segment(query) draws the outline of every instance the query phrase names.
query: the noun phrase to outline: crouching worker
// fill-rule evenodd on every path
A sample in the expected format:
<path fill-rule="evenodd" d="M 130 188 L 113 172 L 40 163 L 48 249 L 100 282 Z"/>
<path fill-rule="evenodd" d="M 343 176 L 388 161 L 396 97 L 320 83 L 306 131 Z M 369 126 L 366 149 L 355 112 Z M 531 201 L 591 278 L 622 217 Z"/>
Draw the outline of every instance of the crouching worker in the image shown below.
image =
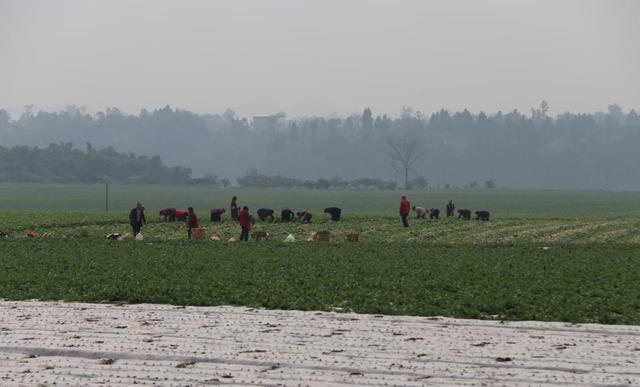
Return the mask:
<path fill-rule="evenodd" d="M 299 222 L 304 223 L 311 223 L 312 215 L 311 213 L 306 211 L 301 211 L 303 212 L 297 212 L 296 215 L 298 218 Z"/>
<path fill-rule="evenodd" d="M 273 222 L 274 220 L 274 210 L 272 209 L 265 208 L 261 208 L 257 210 L 257 214 L 260 221 L 267 221 Z"/>
<path fill-rule="evenodd" d="M 183 222 L 187 220 L 188 216 L 188 211 L 185 211 L 181 209 L 177 209 L 176 212 L 176 219 Z"/>
<path fill-rule="evenodd" d="M 141 202 L 138 202 L 135 208 L 132 209 L 129 214 L 129 218 L 133 233 L 134 237 L 140 233 L 142 225 L 147 223 L 144 212 L 144 207 Z"/>
<path fill-rule="evenodd" d="M 176 209 L 174 208 L 166 208 L 162 210 L 160 210 L 159 214 L 164 217 L 164 221 L 175 222 L 176 220 Z"/>
<path fill-rule="evenodd" d="M 427 210 L 425 209 L 426 208 L 413 206 L 412 209 L 415 211 L 417 220 L 418 219 L 424 219 L 426 218 Z"/>
<path fill-rule="evenodd" d="M 490 217 L 490 212 L 485 210 L 481 210 L 479 211 L 475 211 L 476 217 L 477 220 L 488 221 L 489 221 Z"/>
<path fill-rule="evenodd" d="M 294 212 L 290 209 L 286 208 L 281 211 L 281 221 L 284 222 L 292 222 L 294 219 Z"/>
<path fill-rule="evenodd" d="M 332 222 L 333 221 L 339 221 L 341 217 L 341 209 L 337 207 L 330 207 L 324 209 L 324 213 L 326 213 L 330 214 Z"/>
<path fill-rule="evenodd" d="M 458 219 L 469 220 L 471 219 L 471 211 L 468 209 L 460 209 L 456 212 L 458 212 Z"/>
<path fill-rule="evenodd" d="M 215 209 L 211 209 L 210 215 L 212 223 L 213 222 L 221 222 L 221 216 L 227 211 L 223 208 L 213 208 Z"/>
<path fill-rule="evenodd" d="M 248 241 L 249 235 L 251 228 L 252 223 L 251 221 L 251 217 L 249 213 L 249 208 L 245 205 L 238 215 L 238 220 L 241 226 L 241 230 L 240 241 Z"/>
<path fill-rule="evenodd" d="M 189 207 L 188 210 L 187 228 L 188 232 L 188 239 L 192 239 L 192 229 L 197 228 L 199 228 L 197 216 L 194 211 L 193 207 Z"/>

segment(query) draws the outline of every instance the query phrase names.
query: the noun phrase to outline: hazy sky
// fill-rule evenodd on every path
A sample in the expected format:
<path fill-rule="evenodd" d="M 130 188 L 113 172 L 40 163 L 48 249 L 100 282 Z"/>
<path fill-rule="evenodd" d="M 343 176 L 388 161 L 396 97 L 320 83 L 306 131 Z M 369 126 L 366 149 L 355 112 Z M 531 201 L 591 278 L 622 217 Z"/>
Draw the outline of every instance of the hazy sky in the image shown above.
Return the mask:
<path fill-rule="evenodd" d="M 474 112 L 518 109 L 526 111 L 544 99 L 549 100 L 553 112 L 606 110 L 608 103 L 617 102 L 627 110 L 640 107 L 640 1 L 406 1 L 344 0 L 112 1 L 54 1 L 0 0 L 0 106 L 15 114 L 28 104 L 44 109 L 60 109 L 67 105 L 87 106 L 92 112 L 114 106 L 130 112 L 170 105 L 200 112 L 220 112 L 229 106 L 244 115 L 285 110 L 292 116 L 304 114 L 349 114 L 369 106 L 377 113 L 386 112 L 396 115 L 404 104 L 427 113 L 443 107 L 456 110 L 467 107 Z"/>

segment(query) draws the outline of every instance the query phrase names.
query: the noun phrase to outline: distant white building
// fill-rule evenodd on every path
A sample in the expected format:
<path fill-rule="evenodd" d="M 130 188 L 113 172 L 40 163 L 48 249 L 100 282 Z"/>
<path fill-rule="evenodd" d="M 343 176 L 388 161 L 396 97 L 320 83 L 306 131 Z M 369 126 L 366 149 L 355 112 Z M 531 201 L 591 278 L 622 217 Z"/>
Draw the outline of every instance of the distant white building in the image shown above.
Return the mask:
<path fill-rule="evenodd" d="M 286 114 L 281 113 L 274 115 L 264 114 L 254 115 L 252 125 L 253 129 L 258 130 L 277 130 L 285 128 L 285 122 Z"/>

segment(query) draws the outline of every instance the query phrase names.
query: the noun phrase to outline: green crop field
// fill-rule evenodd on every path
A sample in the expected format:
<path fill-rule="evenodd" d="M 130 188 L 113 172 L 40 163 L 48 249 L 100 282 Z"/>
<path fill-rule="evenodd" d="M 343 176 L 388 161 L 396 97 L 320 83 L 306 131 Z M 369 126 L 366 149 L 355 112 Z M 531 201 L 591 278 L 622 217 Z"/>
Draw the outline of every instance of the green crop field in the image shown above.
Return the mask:
<path fill-rule="evenodd" d="M 159 209 L 167 207 L 185 208 L 191 206 L 202 212 L 217 206 L 227 208 L 232 196 L 237 195 L 240 203 L 254 209 L 265 207 L 278 210 L 284 207 L 317 212 L 328 206 L 340 206 L 346 213 L 371 214 L 395 214 L 401 191 L 314 190 L 304 189 L 267 189 L 233 188 L 225 189 L 200 186 L 178 186 L 144 185 L 128 186 L 110 185 L 110 205 L 111 211 L 125 211 L 133 207 L 137 201 L 142 201 L 149 210 L 155 213 Z M 414 205 L 426 207 L 439 207 L 442 211 L 448 200 L 453 199 L 458 208 L 483 209 L 491 210 L 493 214 L 509 216 L 514 215 L 551 217 L 621 215 L 640 215 L 640 192 L 568 191 L 479 189 L 475 190 L 442 190 L 408 191 L 409 197 Z M 105 208 L 105 185 L 9 184 L 4 182 L 0 186 L 0 210 L 102 212 Z"/>
<path fill-rule="evenodd" d="M 439 245 L 395 243 L 387 244 L 254 243 L 250 244 L 166 242 L 154 243 L 87 241 L 71 240 L 1 242 L 4 256 L 0 263 L 0 295 L 12 299 L 56 299 L 92 302 L 117 301 L 204 305 L 230 304 L 283 309 L 319 310 L 335 310 L 389 314 L 438 315 L 472 318 L 614 323 L 640 324 L 640 266 L 635 248 L 598 245 L 584 246 L 559 246 L 546 250 L 531 245 L 495 246 L 462 245 L 455 247 Z"/>
<path fill-rule="evenodd" d="M 410 229 L 401 228 L 397 210 L 400 192 L 226 189 L 200 187 L 122 186 L 111 187 L 111 212 L 104 213 L 104 186 L 0 184 L 0 230 L 12 233 L 9 237 L 0 239 L 0 298 L 109 302 L 144 302 L 199 305 L 227 304 L 303 310 L 334 310 L 391 314 L 440 315 L 471 318 L 640 324 L 640 193 L 493 190 L 465 190 L 408 192 L 411 200 L 418 205 L 443 207 L 448 199 L 454 199 L 458 208 L 487 209 L 493 213 L 491 222 L 452 219 L 426 220 L 411 219 Z M 229 238 L 238 237 L 239 227 L 225 216 L 222 224 L 208 221 L 208 208 L 225 207 L 233 194 L 254 210 L 259 207 L 307 209 L 314 213 L 313 224 L 257 223 L 255 229 L 269 232 L 270 240 L 262 242 L 227 242 Z M 218 233 L 222 240 L 187 241 L 185 223 L 162 223 L 156 210 L 168 206 L 183 207 L 194 206 L 209 234 Z M 145 202 L 150 223 L 143 228 L 144 241 L 106 241 L 103 236 L 111 232 L 128 233 L 127 211 L 138 200 Z M 345 215 L 343 221 L 334 224 L 320 209 L 333 205 L 342 207 Z M 331 231 L 331 242 L 305 241 L 311 231 Z M 360 242 L 346 242 L 344 234 L 348 231 L 360 232 Z M 296 243 L 282 242 L 289 233 L 296 237 Z M 35 238 L 24 237 L 32 229 L 39 235 Z M 51 233 L 53 239 L 43 239 L 43 233 Z"/>

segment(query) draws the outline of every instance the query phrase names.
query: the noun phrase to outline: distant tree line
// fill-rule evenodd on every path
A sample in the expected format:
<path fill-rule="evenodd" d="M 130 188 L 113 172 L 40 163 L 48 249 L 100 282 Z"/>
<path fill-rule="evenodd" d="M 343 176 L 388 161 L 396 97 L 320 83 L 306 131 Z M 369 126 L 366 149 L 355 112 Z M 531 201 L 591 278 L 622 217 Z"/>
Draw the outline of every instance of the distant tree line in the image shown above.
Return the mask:
<path fill-rule="evenodd" d="M 91 144 L 87 144 L 86 151 L 74 149 L 72 143 L 53 143 L 45 148 L 27 146 L 0 147 L 0 182 L 46 182 L 69 183 L 75 182 L 88 183 L 106 182 L 121 183 L 191 183 L 191 169 L 179 166 L 171 167 L 164 166 L 158 156 L 149 157 L 116 152 L 112 147 L 96 150 Z"/>
<path fill-rule="evenodd" d="M 195 178 L 191 177 L 191 169 L 179 166 L 170 167 L 164 166 L 159 156 L 137 156 L 131 153 L 120 153 L 109 147 L 97 150 L 90 143 L 86 143 L 86 151 L 75 149 L 72 143 L 52 143 L 45 148 L 26 146 L 16 146 L 9 148 L 0 146 L 0 182 L 44 182 L 67 183 L 101 183 L 105 182 L 124 184 L 155 184 L 159 183 L 172 184 L 206 185 L 217 187 L 228 187 L 232 185 L 231 180 L 210 174 Z M 322 189 L 339 188 L 378 189 L 393 190 L 398 186 L 396 182 L 372 178 L 359 178 L 348 181 L 338 177 L 329 179 L 303 180 L 276 175 L 272 176 L 261 174 L 254 169 L 237 179 L 238 185 L 242 187 L 269 187 Z"/>
<path fill-rule="evenodd" d="M 316 181 L 327 176 L 338 176 L 349 182 L 360 176 L 411 184 L 418 177 L 423 177 L 431 187 L 484 185 L 488 180 L 508 187 L 640 189 L 640 119 L 635 110 L 625 111 L 614 103 L 606 111 L 587 114 L 564 113 L 551 117 L 548 103 L 544 102 L 526 113 L 515 110 L 495 113 L 439 110 L 427 115 L 407 108 L 397 117 L 374 113 L 369 109 L 347 117 L 305 117 L 287 120 L 281 126 L 256 129 L 249 118 L 238 117 L 231 109 L 222 114 L 198 114 L 169 107 L 132 115 L 113 108 L 93 115 L 74 107 L 58 112 L 35 112 L 29 107 L 15 120 L 0 109 L 0 146 L 26 145 L 46 147 L 50 143 L 90 143 L 97 147 L 142 155 L 159 155 L 168 166 L 186 165 L 200 179 L 214 179 L 220 184 L 224 184 L 220 176 L 230 179 L 256 167 L 267 176 L 286 176 L 298 181 Z M 403 145 L 395 155 L 392 146 Z"/>
<path fill-rule="evenodd" d="M 237 178 L 238 185 L 241 187 L 251 187 L 272 188 L 276 187 L 293 188 L 324 189 L 338 189 L 343 188 L 393 190 L 397 188 L 397 182 L 393 181 L 387 181 L 377 178 L 358 178 L 347 180 L 340 177 L 326 178 L 319 178 L 315 180 L 308 180 L 286 177 L 279 175 L 267 175 L 259 173 L 254 168 L 241 177 Z"/>

